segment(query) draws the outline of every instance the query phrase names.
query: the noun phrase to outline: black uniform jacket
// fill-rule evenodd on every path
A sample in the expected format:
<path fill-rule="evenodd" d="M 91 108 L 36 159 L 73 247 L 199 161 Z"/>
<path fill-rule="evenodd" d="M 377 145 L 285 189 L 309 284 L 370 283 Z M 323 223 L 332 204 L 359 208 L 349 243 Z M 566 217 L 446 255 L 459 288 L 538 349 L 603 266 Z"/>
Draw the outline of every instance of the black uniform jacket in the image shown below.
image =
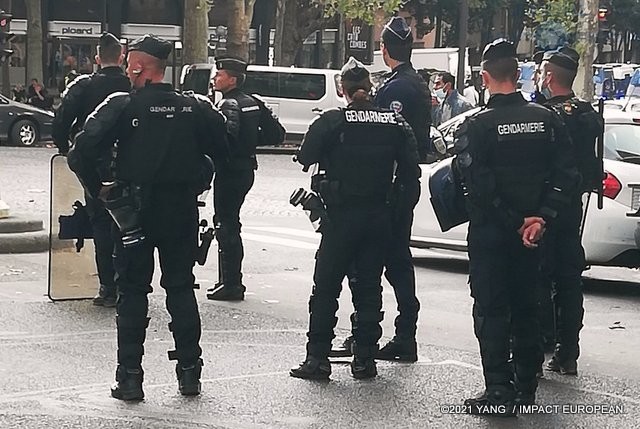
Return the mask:
<path fill-rule="evenodd" d="M 81 75 L 74 80 L 62 94 L 62 102 L 56 112 L 52 129 L 52 136 L 55 144 L 62 153 L 67 153 L 69 149 L 69 142 L 82 128 L 89 114 L 113 92 L 130 92 L 130 81 L 120 67 L 112 67 L 106 67 L 91 75 Z"/>
<path fill-rule="evenodd" d="M 549 221 L 555 218 L 559 210 L 568 203 L 577 190 L 579 175 L 575 167 L 572 142 L 561 119 L 556 113 L 537 104 L 527 102 L 520 93 L 492 95 L 485 109 L 469 117 L 460 127 L 456 134 L 455 149 L 458 153 L 455 163 L 466 189 L 469 214 L 471 222 L 497 222 L 508 228 L 516 230 L 522 226 L 525 216 L 540 216 Z"/>

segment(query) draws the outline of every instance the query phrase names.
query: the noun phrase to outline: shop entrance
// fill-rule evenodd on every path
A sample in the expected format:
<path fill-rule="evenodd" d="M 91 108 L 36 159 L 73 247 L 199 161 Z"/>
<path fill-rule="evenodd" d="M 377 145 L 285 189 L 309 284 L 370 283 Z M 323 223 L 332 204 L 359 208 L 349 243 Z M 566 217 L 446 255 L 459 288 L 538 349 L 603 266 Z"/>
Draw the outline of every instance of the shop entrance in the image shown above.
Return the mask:
<path fill-rule="evenodd" d="M 88 74 L 94 72 L 97 68 L 95 61 L 95 57 L 97 50 L 98 39 L 54 37 L 48 42 L 49 74 L 49 85 L 53 88 L 57 88 L 60 92 L 64 90 L 65 86 L 65 78 L 72 70 L 79 74 Z"/>

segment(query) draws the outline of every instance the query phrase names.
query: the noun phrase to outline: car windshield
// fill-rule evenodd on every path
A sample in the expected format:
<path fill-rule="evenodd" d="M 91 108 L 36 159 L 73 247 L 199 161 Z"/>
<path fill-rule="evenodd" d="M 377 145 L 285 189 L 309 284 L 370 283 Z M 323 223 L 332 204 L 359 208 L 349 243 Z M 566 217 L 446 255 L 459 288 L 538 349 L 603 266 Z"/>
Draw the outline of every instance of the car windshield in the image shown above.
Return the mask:
<path fill-rule="evenodd" d="M 640 124 L 607 124 L 604 136 L 604 157 L 607 159 L 640 163 Z"/>

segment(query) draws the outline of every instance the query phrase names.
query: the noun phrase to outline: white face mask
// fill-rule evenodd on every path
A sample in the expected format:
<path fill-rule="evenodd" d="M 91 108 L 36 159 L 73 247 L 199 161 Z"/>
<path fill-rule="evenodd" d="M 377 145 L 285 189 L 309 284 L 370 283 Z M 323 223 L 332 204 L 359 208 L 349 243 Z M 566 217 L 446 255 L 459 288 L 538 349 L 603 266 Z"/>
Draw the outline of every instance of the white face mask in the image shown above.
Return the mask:
<path fill-rule="evenodd" d="M 445 99 L 447 94 L 446 93 L 446 92 L 443 86 L 443 88 L 436 89 L 434 93 L 437 98 L 441 101 Z"/>

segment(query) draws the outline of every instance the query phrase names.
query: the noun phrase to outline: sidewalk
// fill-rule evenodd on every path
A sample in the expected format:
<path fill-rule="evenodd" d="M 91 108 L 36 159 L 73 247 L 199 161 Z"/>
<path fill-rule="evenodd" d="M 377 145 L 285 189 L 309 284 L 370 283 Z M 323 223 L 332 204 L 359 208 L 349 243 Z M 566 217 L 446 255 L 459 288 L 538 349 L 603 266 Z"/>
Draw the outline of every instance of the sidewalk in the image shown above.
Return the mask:
<path fill-rule="evenodd" d="M 485 418 L 451 413 L 456 409 L 446 407 L 482 390 L 478 355 L 421 343 L 419 363 L 413 364 L 379 363 L 379 378 L 369 381 L 357 381 L 351 378 L 348 364 L 334 364 L 331 383 L 312 382 L 290 378 L 287 371 L 304 357 L 306 321 L 271 315 L 257 296 L 250 296 L 242 303 L 219 303 L 206 300 L 204 288 L 197 291 L 203 324 L 202 346 L 204 351 L 203 394 L 197 398 L 183 398 L 177 392 L 173 362 L 167 361 L 166 352 L 173 348 L 162 292 L 159 287 L 150 297 L 150 325 L 147 331 L 144 362 L 146 400 L 140 403 L 124 403 L 109 397 L 109 388 L 114 376 L 116 343 L 114 310 L 92 306 L 90 301 L 49 302 L 44 296 L 46 286 L 43 281 L 0 281 L 0 344 L 4 353 L 0 370 L 4 386 L 0 399 L 0 427 L 43 428 L 312 428 L 558 428 L 562 427 L 601 428 L 638 428 L 640 397 L 638 386 L 622 386 L 620 381 L 585 376 L 570 378 L 552 375 L 541 382 L 538 398 L 540 404 L 621 405 L 627 414 L 541 414 L 520 416 L 516 419 Z M 606 392 L 626 392 L 617 395 Z"/>

